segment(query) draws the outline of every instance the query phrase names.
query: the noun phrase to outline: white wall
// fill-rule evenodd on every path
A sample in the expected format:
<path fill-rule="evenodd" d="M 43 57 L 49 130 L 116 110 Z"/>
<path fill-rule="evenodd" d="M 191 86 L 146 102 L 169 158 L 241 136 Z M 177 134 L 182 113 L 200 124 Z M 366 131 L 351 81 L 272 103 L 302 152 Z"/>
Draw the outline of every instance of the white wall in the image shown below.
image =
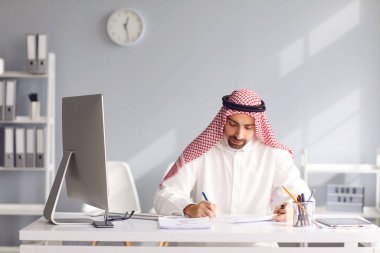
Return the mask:
<path fill-rule="evenodd" d="M 380 93 L 380 2 L 375 0 L 321 0 L 309 1 L 297 0 L 236 1 L 220 0 L 166 1 L 130 0 L 65 0 L 0 0 L 0 57 L 5 59 L 6 69 L 26 69 L 25 32 L 43 32 L 48 34 L 50 51 L 56 53 L 57 61 L 57 165 L 61 156 L 61 97 L 94 93 L 104 93 L 105 101 L 107 151 L 109 160 L 124 160 L 131 164 L 144 210 L 151 208 L 154 191 L 168 163 L 176 159 L 189 142 L 205 128 L 220 108 L 222 96 L 238 88 L 250 88 L 256 90 L 268 106 L 268 115 L 278 139 L 294 149 L 295 159 L 298 164 L 301 149 L 308 148 L 311 162 L 375 163 L 376 150 L 380 145 L 380 102 L 378 98 Z M 131 7 L 144 17 L 146 31 L 140 43 L 130 47 L 115 46 L 108 38 L 105 29 L 107 18 L 111 12 L 120 7 Z M 14 179 L 26 182 L 22 187 L 11 192 L 1 191 L 0 200 L 25 198 L 26 190 L 37 187 L 34 175 L 19 176 L 1 172 L 0 183 Z M 15 222 L 0 216 L 0 225 L 13 226 Z M 9 239 L 1 234 L 0 243 L 17 242 L 17 238 Z M 65 201 L 59 206 L 62 210 L 72 208 L 72 204 Z"/>

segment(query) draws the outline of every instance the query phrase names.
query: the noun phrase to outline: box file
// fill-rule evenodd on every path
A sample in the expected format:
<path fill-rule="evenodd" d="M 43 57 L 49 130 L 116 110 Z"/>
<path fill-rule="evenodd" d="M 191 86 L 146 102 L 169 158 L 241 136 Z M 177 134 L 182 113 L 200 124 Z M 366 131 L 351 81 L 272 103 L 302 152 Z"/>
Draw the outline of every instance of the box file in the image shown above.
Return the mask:
<path fill-rule="evenodd" d="M 36 167 L 36 155 L 35 148 L 36 150 L 35 133 L 35 129 L 33 128 L 27 128 L 26 131 L 26 167 L 27 167 L 31 168 Z"/>
<path fill-rule="evenodd" d="M 36 34 L 28 34 L 26 35 L 27 45 L 27 71 L 30 73 L 38 73 L 37 70 L 37 38 Z"/>
<path fill-rule="evenodd" d="M 4 120 L 4 116 L 5 102 L 5 98 L 4 100 L 5 96 L 4 97 L 5 93 L 5 80 L 0 80 L 0 120 Z"/>
<path fill-rule="evenodd" d="M 45 74 L 47 71 L 47 35 L 45 34 L 37 34 L 37 72 L 40 74 Z"/>
<path fill-rule="evenodd" d="M 25 128 L 16 128 L 15 131 L 15 155 L 15 163 L 16 167 L 24 167 L 26 166 L 25 157 Z"/>
<path fill-rule="evenodd" d="M 14 120 L 15 118 L 15 110 L 16 90 L 16 80 L 7 80 L 6 83 L 6 88 L 5 107 L 5 115 L 4 119 L 7 120 Z"/>
<path fill-rule="evenodd" d="M 2 154 L 4 157 L 4 167 L 11 168 L 15 167 L 14 166 L 14 129 L 9 127 L 5 127 L 7 128 L 4 128 L 4 153 Z"/>
<path fill-rule="evenodd" d="M 36 167 L 44 167 L 44 129 L 40 128 L 37 128 L 36 131 Z"/>

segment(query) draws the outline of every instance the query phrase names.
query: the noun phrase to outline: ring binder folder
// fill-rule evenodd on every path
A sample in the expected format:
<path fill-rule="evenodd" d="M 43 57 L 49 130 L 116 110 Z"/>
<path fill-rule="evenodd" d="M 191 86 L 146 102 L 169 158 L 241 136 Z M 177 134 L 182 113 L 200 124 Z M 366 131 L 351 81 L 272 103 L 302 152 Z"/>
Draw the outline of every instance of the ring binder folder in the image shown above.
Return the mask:
<path fill-rule="evenodd" d="M 16 152 L 15 161 L 16 167 L 25 167 L 25 128 L 16 128 L 15 131 L 15 141 L 16 146 L 15 148 Z"/>
<path fill-rule="evenodd" d="M 27 45 L 27 71 L 30 73 L 37 73 L 37 56 L 36 52 L 37 48 L 36 42 L 37 44 L 37 39 L 36 34 L 28 34 L 26 35 Z"/>
<path fill-rule="evenodd" d="M 47 71 L 47 35 L 45 34 L 37 34 L 37 72 L 40 74 L 45 74 Z"/>
<path fill-rule="evenodd" d="M 6 83 L 6 88 L 5 107 L 6 105 L 5 111 L 5 115 L 4 119 L 7 120 L 14 120 L 15 118 L 15 109 L 16 89 L 16 80 L 7 80 Z"/>
<path fill-rule="evenodd" d="M 13 168 L 14 166 L 14 129 L 12 128 L 7 127 L 6 129 L 5 127 L 5 131 L 4 146 L 5 144 L 4 151 L 4 167 Z"/>
<path fill-rule="evenodd" d="M 0 120 L 4 120 L 4 112 L 5 106 L 4 102 L 5 88 L 5 82 L 4 80 L 0 80 Z"/>
<path fill-rule="evenodd" d="M 44 167 L 44 129 L 40 128 L 39 127 L 36 131 L 36 167 Z"/>
<path fill-rule="evenodd" d="M 27 167 L 31 168 L 36 167 L 36 157 L 35 146 L 36 142 L 35 141 L 35 129 L 33 128 L 27 128 L 26 131 L 26 167 Z"/>

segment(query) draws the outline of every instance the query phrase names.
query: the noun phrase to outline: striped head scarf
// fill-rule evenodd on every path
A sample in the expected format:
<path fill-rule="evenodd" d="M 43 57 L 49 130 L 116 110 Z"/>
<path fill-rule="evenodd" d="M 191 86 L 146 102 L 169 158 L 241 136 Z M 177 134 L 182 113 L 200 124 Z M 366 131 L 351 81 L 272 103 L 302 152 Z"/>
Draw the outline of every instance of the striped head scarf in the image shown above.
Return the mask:
<path fill-rule="evenodd" d="M 244 113 L 254 118 L 255 128 L 255 134 L 258 140 L 269 146 L 286 150 L 292 154 L 291 149 L 280 143 L 276 140 L 266 115 L 264 112 L 265 110 L 265 104 L 255 92 L 247 89 L 234 90 L 231 95 L 224 96 L 222 100 L 223 101 L 223 105 L 219 112 L 213 120 L 205 130 L 189 144 L 165 176 L 163 181 L 164 181 L 173 176 L 186 164 L 200 157 L 210 149 L 224 137 L 224 127 L 227 117 L 237 114 Z"/>

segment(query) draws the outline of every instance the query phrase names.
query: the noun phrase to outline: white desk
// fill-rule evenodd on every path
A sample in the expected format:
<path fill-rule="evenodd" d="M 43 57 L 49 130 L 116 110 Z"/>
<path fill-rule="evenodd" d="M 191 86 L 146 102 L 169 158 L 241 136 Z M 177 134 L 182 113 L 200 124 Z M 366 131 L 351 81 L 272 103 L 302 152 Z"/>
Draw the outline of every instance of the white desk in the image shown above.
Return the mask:
<path fill-rule="evenodd" d="M 153 252 L 184 252 L 188 253 L 193 252 L 235 252 L 302 252 L 346 252 L 380 252 L 379 248 L 365 247 L 358 247 L 358 242 L 380 242 L 380 229 L 370 230 L 361 229 L 351 230 L 324 230 L 317 227 L 295 228 L 288 223 L 267 222 L 238 224 L 216 223 L 212 229 L 208 230 L 159 230 L 156 221 L 142 220 L 131 220 L 114 222 L 115 227 L 99 229 L 89 225 L 67 225 L 59 226 L 49 224 L 45 219 L 41 218 L 20 231 L 20 239 L 22 243 L 20 247 L 20 253 L 43 253 L 52 252 L 56 253 L 65 252 L 111 252 L 115 253 L 122 252 L 142 252 L 146 253 Z M 188 247 L 156 247 L 151 244 L 143 243 L 139 246 L 126 247 L 121 244 L 114 246 L 90 246 L 90 241 L 124 242 L 122 241 L 141 242 L 211 242 L 220 243 L 231 242 L 235 243 L 250 242 L 271 242 L 290 243 L 299 242 L 304 243 L 308 242 L 315 243 L 344 243 L 344 247 L 332 247 L 328 248 L 314 247 L 307 248 L 293 247 L 267 248 L 238 247 L 234 248 L 228 247 L 204 247 L 200 248 Z M 86 245 L 72 245 L 87 241 Z"/>

